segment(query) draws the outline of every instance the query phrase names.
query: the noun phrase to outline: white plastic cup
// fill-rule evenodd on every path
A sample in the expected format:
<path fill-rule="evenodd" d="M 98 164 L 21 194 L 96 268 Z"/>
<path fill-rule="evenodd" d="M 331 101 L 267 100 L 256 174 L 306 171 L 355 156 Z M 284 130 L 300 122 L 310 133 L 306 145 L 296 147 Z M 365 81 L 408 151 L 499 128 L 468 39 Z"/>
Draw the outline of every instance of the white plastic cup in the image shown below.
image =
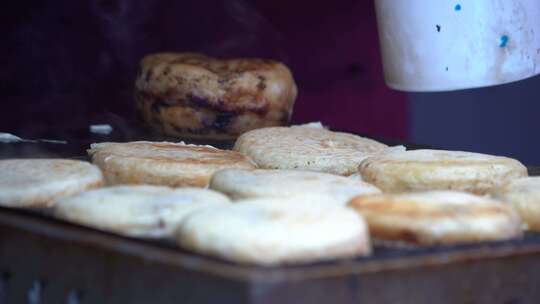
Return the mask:
<path fill-rule="evenodd" d="M 381 49 L 386 83 L 392 88 L 405 91 L 444 91 L 496 85 L 520 80 L 540 74 L 540 0 L 376 0 L 376 8 Z"/>

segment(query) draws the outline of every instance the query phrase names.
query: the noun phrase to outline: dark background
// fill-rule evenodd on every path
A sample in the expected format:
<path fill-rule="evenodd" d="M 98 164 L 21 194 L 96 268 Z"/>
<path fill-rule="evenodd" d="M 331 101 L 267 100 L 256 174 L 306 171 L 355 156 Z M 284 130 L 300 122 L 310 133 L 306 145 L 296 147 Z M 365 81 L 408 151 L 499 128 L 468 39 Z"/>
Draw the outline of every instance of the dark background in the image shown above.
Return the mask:
<path fill-rule="evenodd" d="M 304 1 L 268 0 L 204 0 L 182 1 L 162 0 L 30 1 L 6 2 L 2 9 L 2 46 L 0 50 L 0 96 L 3 105 L 0 116 L 0 132 L 12 132 L 21 136 L 37 136 L 45 130 L 81 127 L 86 129 L 88 124 L 134 118 L 132 88 L 139 60 L 146 54 L 161 51 L 197 51 L 220 57 L 265 57 L 283 61 L 291 68 L 300 89 L 293 117 L 295 123 L 319 120 L 335 129 L 349 130 L 378 137 L 401 139 L 453 149 L 471 150 L 512 156 L 529 163 L 540 163 L 540 147 L 537 136 L 540 125 L 537 119 L 540 82 L 538 78 L 505 86 L 447 93 L 406 94 L 390 90 L 384 85 L 379 54 L 373 0 Z"/>

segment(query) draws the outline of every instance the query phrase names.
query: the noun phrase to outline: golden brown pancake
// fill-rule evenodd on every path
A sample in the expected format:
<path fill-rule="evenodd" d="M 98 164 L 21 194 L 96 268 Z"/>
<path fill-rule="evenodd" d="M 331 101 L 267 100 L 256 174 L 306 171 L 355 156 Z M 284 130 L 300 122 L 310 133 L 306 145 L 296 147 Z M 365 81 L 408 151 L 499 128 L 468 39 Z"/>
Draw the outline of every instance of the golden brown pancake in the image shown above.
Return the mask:
<path fill-rule="evenodd" d="M 540 231 L 540 177 L 525 177 L 512 180 L 502 186 L 495 189 L 492 194 L 494 197 L 510 204 L 518 211 L 524 222 L 527 229 L 533 231 Z"/>
<path fill-rule="evenodd" d="M 401 192 L 435 190 L 457 190 L 471 192 L 477 194 L 485 194 L 509 180 L 520 177 L 527 176 L 527 168 L 518 161 L 510 158 L 469 152 L 437 150 L 410 150 L 379 155 L 367 158 L 359 165 L 359 171 L 365 181 L 378 187 L 384 192 Z"/>
<path fill-rule="evenodd" d="M 229 168 L 251 169 L 256 167 L 249 158 L 235 151 L 222 150 L 209 146 L 190 145 L 182 143 L 156 142 L 138 141 L 140 142 L 116 143 L 104 143 L 92 144 L 88 152 L 94 163 L 102 169 L 108 184 L 145 184 L 164 185 L 174 187 L 206 187 L 211 177 L 216 171 Z"/>
<path fill-rule="evenodd" d="M 404 242 L 419 245 L 450 244 L 472 242 L 502 240 L 522 237 L 521 220 L 518 214 L 511 206 L 492 199 L 463 192 L 451 191 L 429 191 L 412 193 L 375 195 L 358 197 L 349 202 L 349 207 L 353 208 L 366 219 L 372 238 L 383 240 Z"/>

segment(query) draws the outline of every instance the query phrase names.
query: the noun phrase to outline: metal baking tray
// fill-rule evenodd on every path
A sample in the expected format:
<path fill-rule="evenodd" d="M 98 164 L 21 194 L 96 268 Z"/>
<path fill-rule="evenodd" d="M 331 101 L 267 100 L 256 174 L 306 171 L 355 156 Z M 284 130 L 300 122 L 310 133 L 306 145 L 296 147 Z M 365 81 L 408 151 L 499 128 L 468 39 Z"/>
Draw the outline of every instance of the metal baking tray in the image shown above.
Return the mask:
<path fill-rule="evenodd" d="M 422 248 L 393 248 L 376 247 L 373 256 L 296 266 L 272 267 L 245 266 L 183 250 L 167 240 L 150 240 L 129 238 L 57 220 L 41 212 L 0 208 L 0 303 L 206 303 L 402 303 L 406 304 L 461 303 L 490 303 L 515 304 L 540 302 L 540 234 L 527 233 L 523 240 Z M 65 157 L 80 152 L 74 145 L 73 151 L 65 152 Z M 531 175 L 539 175 L 540 169 L 529 167 Z M 27 156 L 42 155 L 32 147 Z"/>

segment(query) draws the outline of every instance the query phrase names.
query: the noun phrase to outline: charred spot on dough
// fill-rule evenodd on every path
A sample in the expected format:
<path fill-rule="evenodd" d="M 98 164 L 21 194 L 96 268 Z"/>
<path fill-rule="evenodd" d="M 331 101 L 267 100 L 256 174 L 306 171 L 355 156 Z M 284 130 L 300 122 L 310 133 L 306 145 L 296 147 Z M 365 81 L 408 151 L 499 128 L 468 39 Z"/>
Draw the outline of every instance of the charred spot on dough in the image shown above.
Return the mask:
<path fill-rule="evenodd" d="M 146 95 L 143 91 L 135 90 L 134 94 L 134 98 L 138 107 L 142 107 L 146 99 L 147 100 L 149 99 L 144 97 L 146 97 Z"/>
<path fill-rule="evenodd" d="M 166 108 L 171 106 L 163 100 L 164 99 L 158 98 L 152 103 L 151 108 L 152 112 L 156 113 L 160 113 L 162 108 Z"/>
<path fill-rule="evenodd" d="M 171 72 L 171 68 L 172 67 L 168 66 L 163 70 L 163 75 L 166 76 Z"/>
<path fill-rule="evenodd" d="M 174 77 L 175 81 L 176 79 L 177 85 L 182 85 L 184 82 L 184 78 L 182 77 Z"/>
<path fill-rule="evenodd" d="M 150 67 L 146 73 L 145 77 L 145 81 L 147 82 L 152 78 L 153 74 L 153 69 L 151 68 Z"/>
<path fill-rule="evenodd" d="M 190 103 L 198 107 L 205 108 L 211 107 L 211 104 L 208 99 L 203 98 L 193 95 L 189 94 L 191 95 L 187 95 L 187 98 Z"/>
<path fill-rule="evenodd" d="M 239 77 L 239 75 L 234 73 L 227 72 L 227 73 L 219 75 L 218 83 L 221 85 L 227 84 L 233 84 L 230 82 Z"/>
<path fill-rule="evenodd" d="M 223 130 L 227 128 L 232 120 L 232 119 L 236 117 L 237 114 L 233 112 L 224 112 L 216 115 L 216 117 L 212 125 L 212 127 L 219 130 Z"/>
<path fill-rule="evenodd" d="M 264 76 L 261 75 L 257 76 L 257 77 L 259 81 L 257 85 L 257 87 L 259 91 L 263 91 L 266 87 L 266 78 Z"/>
<path fill-rule="evenodd" d="M 171 128 L 176 132 L 179 134 L 187 134 L 185 133 L 193 134 L 198 134 L 198 135 L 202 134 L 206 134 L 210 133 L 210 130 L 206 128 L 188 128 L 171 124 Z"/>
<path fill-rule="evenodd" d="M 184 126 L 174 125 L 172 125 L 173 129 L 179 133 L 186 133 L 201 134 L 205 133 L 205 128 L 192 128 Z"/>
<path fill-rule="evenodd" d="M 223 100 L 219 100 L 216 102 L 218 109 L 222 109 L 226 107 L 225 101 Z"/>
<path fill-rule="evenodd" d="M 258 61 L 263 64 L 270 65 L 272 65 L 276 63 L 275 61 L 268 59 L 259 59 Z"/>
<path fill-rule="evenodd" d="M 253 108 L 249 107 L 245 107 L 241 108 L 236 112 L 242 113 L 248 111 L 246 112 L 251 112 L 261 117 L 263 117 L 267 115 L 270 109 L 269 108 L 269 104 L 263 104 L 262 106 L 260 105 L 255 105 L 257 106 Z M 256 97 L 254 97 L 252 98 L 256 99 Z"/>
<path fill-rule="evenodd" d="M 170 127 L 176 132 L 180 134 L 182 134 L 186 132 L 186 129 L 182 127 L 176 126 L 178 125 L 171 124 Z"/>
<path fill-rule="evenodd" d="M 411 231 L 406 230 L 400 232 L 397 239 L 404 241 L 408 243 L 418 244 L 419 242 L 418 236 L 415 233 Z"/>
<path fill-rule="evenodd" d="M 206 128 L 196 128 L 198 129 L 190 128 L 186 128 L 187 132 L 187 133 L 196 134 L 206 134 L 210 133 L 211 130 Z"/>
<path fill-rule="evenodd" d="M 204 115 L 201 120 L 201 124 L 206 128 L 208 128 L 212 126 L 214 122 L 215 118 L 214 116 L 210 115 Z"/>

